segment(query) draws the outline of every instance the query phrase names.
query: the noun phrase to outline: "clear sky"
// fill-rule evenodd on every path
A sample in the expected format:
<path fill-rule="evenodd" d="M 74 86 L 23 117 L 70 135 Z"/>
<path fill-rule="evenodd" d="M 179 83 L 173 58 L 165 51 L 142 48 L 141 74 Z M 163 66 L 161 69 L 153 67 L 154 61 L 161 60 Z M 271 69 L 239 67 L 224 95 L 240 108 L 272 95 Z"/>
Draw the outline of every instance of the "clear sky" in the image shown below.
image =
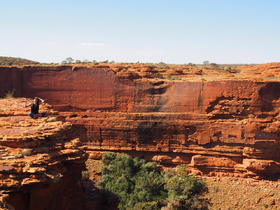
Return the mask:
<path fill-rule="evenodd" d="M 67 57 L 71 57 L 75 59 L 104 60 L 108 59 L 118 62 L 150 62 L 183 63 L 201 63 L 205 60 L 218 63 L 259 63 L 280 61 L 280 0 L 0 0 L 0 56 L 8 56 L 21 57 L 43 62 L 59 62 Z"/>

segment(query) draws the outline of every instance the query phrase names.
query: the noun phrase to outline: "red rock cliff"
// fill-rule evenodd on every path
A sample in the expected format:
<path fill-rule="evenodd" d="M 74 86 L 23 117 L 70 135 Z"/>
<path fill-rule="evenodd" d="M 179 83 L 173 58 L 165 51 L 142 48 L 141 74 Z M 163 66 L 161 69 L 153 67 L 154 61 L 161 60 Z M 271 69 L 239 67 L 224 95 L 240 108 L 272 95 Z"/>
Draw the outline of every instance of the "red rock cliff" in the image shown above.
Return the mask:
<path fill-rule="evenodd" d="M 78 149 L 79 139 L 75 139 L 71 138 L 72 127 L 69 122 L 63 122 L 59 120 L 57 114 L 46 105 L 42 107 L 42 111 L 46 111 L 49 116 L 44 118 L 40 118 L 35 120 L 27 116 L 29 108 L 28 104 L 33 101 L 22 98 L 16 99 L 0 99 L 0 208 L 19 210 L 42 210 L 46 209 L 59 210 L 63 209 L 65 210 L 84 209 L 83 204 L 83 191 L 81 185 L 81 173 L 85 166 L 85 156 L 84 152 Z"/>
<path fill-rule="evenodd" d="M 149 158 L 167 163 L 186 163 L 197 173 L 215 174 L 216 173 L 240 176 L 251 176 L 278 177 L 280 173 L 280 154 L 276 151 L 280 150 L 279 124 L 280 84 L 278 80 L 280 71 L 279 64 L 268 64 L 263 66 L 243 67 L 240 73 L 233 74 L 228 72 L 224 73 L 211 69 L 205 69 L 201 70 L 190 67 L 180 67 L 173 66 L 167 70 L 159 69 L 152 66 L 130 65 L 129 67 L 114 65 L 83 67 L 60 66 L 52 67 L 0 68 L 0 92 L 2 96 L 8 91 L 15 90 L 17 95 L 28 97 L 40 96 L 44 98 L 58 110 L 63 112 L 74 125 L 86 128 L 85 132 L 80 131 L 79 135 L 88 142 L 88 150 L 101 151 L 125 151 L 140 154 Z M 268 76 L 262 73 L 268 71 Z"/>

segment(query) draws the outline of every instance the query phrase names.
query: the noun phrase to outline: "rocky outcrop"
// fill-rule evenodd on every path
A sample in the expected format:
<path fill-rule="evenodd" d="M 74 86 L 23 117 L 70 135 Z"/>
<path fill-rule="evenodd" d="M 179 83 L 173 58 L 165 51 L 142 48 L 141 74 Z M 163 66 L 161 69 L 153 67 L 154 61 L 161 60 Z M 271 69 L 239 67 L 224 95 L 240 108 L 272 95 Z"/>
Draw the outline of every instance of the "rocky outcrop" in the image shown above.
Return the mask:
<path fill-rule="evenodd" d="M 278 152 L 280 148 L 279 126 L 280 84 L 279 74 L 280 70 L 280 64 L 268 64 L 260 66 L 237 66 L 239 73 L 198 66 L 173 66 L 163 67 L 137 64 L 133 65 L 108 64 L 87 67 L 83 66 L 25 67 L 20 69 L 12 68 L 0 68 L 0 78 L 5 75 L 9 75 L 12 80 L 5 83 L 0 83 L 0 94 L 4 95 L 9 90 L 16 89 L 16 95 L 30 97 L 39 96 L 44 98 L 58 110 L 71 122 L 75 125 L 75 132 L 85 143 L 89 152 L 104 151 L 124 151 L 168 164 L 188 164 L 190 169 L 195 173 L 202 174 L 259 177 L 279 177 L 279 167 L 280 157 Z"/>
<path fill-rule="evenodd" d="M 62 210 L 83 209 L 83 190 L 81 184 L 81 174 L 85 167 L 85 153 L 78 148 L 80 141 L 72 138 L 72 125 L 68 122 L 63 122 L 56 112 L 51 109 L 48 105 L 43 105 L 40 111 L 47 112 L 47 117 L 36 119 L 32 119 L 28 114 L 32 100 L 23 98 L 13 99 L 0 99 L 0 208 L 19 210 L 41 210 L 45 209 Z"/>

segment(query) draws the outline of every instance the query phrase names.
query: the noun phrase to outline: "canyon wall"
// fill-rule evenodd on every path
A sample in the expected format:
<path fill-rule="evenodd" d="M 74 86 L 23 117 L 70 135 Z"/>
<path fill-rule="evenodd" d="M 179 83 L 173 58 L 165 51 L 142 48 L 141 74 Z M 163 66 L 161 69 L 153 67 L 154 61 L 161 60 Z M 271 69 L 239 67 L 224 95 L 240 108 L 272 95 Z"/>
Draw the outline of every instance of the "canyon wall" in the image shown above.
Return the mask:
<path fill-rule="evenodd" d="M 58 66 L 51 67 L 37 66 L 20 68 L 6 67 L 0 68 L 0 96 L 14 89 L 16 96 L 32 97 L 37 96 L 42 97 L 77 127 L 75 133 L 87 144 L 87 151 L 98 158 L 98 152 L 107 151 L 122 151 L 154 160 L 167 164 L 188 164 L 189 168 L 193 173 L 213 175 L 219 174 L 237 176 L 260 177 L 280 177 L 280 145 L 279 128 L 280 82 L 272 81 L 251 80 L 249 76 L 244 79 L 235 78 L 206 80 L 196 75 L 174 80 L 170 77 L 158 77 L 155 69 L 146 67 L 130 71 L 125 71 L 104 65 L 92 67 Z"/>

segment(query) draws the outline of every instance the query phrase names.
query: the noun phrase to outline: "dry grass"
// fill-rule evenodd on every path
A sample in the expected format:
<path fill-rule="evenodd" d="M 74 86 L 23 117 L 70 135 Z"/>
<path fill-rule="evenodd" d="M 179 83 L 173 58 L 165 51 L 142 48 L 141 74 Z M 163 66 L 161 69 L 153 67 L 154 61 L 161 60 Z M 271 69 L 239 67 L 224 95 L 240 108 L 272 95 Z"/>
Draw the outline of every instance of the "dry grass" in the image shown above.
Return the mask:
<path fill-rule="evenodd" d="M 250 210 L 254 209 L 258 210 L 263 209 L 280 209 L 280 182 L 260 180 L 260 181 L 255 180 L 251 179 L 233 178 L 228 178 L 205 178 L 205 180 L 209 189 L 209 192 L 207 196 L 211 201 L 212 205 L 210 209 L 215 210 L 239 209 L 246 210 Z"/>

